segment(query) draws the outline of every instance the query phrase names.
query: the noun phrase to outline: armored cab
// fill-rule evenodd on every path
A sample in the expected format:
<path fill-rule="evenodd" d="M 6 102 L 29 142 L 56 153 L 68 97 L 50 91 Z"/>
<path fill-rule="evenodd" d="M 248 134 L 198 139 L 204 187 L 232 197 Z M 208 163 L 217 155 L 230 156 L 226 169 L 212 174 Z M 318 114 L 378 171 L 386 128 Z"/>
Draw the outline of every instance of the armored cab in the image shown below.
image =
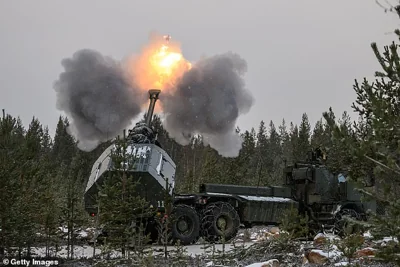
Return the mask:
<path fill-rule="evenodd" d="M 366 219 L 366 211 L 369 210 L 375 212 L 376 208 L 374 201 L 366 202 L 362 201 L 362 195 L 355 190 L 355 185 L 351 182 L 347 180 L 345 176 L 340 173 L 334 174 L 324 165 L 325 157 L 321 150 L 317 149 L 309 154 L 308 162 L 298 162 L 291 166 L 286 167 L 284 171 L 285 175 L 285 184 L 292 189 L 293 199 L 299 202 L 300 210 L 303 213 L 307 213 L 313 221 L 328 227 L 335 227 L 338 232 L 342 231 L 343 217 L 344 215 L 352 217 L 358 220 L 362 220 Z"/>
<path fill-rule="evenodd" d="M 128 159 L 133 159 L 133 163 L 128 171 L 138 183 L 136 189 L 139 195 L 145 198 L 149 203 L 155 207 L 161 207 L 165 198 L 166 189 L 170 195 L 173 195 L 175 174 L 176 165 L 170 157 L 157 142 L 156 137 L 150 125 L 156 101 L 157 101 L 160 90 L 149 90 L 150 99 L 150 103 L 145 123 L 137 123 L 135 127 L 130 131 L 127 137 L 128 146 L 126 153 Z M 97 214 L 97 202 L 96 200 L 99 188 L 109 176 L 110 173 L 119 171 L 114 166 L 112 156 L 115 145 L 111 145 L 100 156 L 93 165 L 84 196 L 86 210 L 90 213 Z"/>

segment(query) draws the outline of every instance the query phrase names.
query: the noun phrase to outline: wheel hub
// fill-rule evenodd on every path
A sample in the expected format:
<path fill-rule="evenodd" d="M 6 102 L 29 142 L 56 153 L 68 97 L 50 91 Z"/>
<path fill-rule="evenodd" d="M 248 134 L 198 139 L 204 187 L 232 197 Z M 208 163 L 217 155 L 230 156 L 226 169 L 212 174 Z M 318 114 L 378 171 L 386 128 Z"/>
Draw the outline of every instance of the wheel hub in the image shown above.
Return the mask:
<path fill-rule="evenodd" d="M 217 227 L 222 230 L 226 229 L 227 222 L 225 218 L 221 216 L 221 218 L 220 216 L 217 220 Z"/>
<path fill-rule="evenodd" d="M 184 232 L 188 230 L 188 223 L 185 221 L 187 220 L 181 219 L 178 223 L 177 225 L 180 232 Z"/>

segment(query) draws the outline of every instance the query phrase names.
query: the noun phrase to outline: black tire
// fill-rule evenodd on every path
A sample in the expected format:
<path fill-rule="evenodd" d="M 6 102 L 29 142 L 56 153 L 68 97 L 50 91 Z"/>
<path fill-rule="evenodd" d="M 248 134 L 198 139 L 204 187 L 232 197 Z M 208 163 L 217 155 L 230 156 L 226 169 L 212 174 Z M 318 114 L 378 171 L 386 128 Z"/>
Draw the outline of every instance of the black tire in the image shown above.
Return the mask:
<path fill-rule="evenodd" d="M 356 211 L 353 209 L 343 209 L 336 214 L 335 219 L 334 230 L 337 235 L 343 238 L 345 236 L 349 234 L 361 233 L 362 229 L 358 226 L 353 223 L 349 222 L 348 218 L 349 219 L 360 221 L 362 220 L 362 216 Z"/>
<path fill-rule="evenodd" d="M 228 203 L 224 202 L 217 202 L 208 205 L 203 213 L 202 220 L 202 235 L 204 239 L 208 242 L 212 243 L 219 242 L 228 242 L 237 235 L 240 225 L 240 219 L 238 214 L 234 207 Z"/>
<path fill-rule="evenodd" d="M 199 239 L 200 233 L 200 220 L 198 215 L 196 211 L 193 207 L 186 205 L 178 205 L 173 208 L 171 215 L 171 231 L 173 243 L 180 241 L 180 245 L 187 245 L 195 243 Z"/>

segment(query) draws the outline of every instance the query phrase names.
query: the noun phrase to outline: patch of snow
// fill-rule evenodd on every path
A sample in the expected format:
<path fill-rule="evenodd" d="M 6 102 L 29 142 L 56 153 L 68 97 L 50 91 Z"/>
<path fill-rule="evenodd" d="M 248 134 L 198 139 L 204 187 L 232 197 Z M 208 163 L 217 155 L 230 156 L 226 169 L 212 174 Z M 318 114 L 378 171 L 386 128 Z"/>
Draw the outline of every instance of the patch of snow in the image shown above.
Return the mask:
<path fill-rule="evenodd" d="M 337 263 L 333 266 L 347 266 L 350 264 L 347 262 L 343 262 L 345 261 Z"/>
<path fill-rule="evenodd" d="M 325 235 L 328 240 L 331 241 L 336 240 L 340 240 L 340 237 L 336 236 L 338 235 L 331 234 L 327 234 Z"/>
<path fill-rule="evenodd" d="M 261 267 L 266 263 L 264 262 L 260 262 L 258 263 L 254 263 L 250 265 L 245 266 L 247 267 Z"/>
<path fill-rule="evenodd" d="M 204 254 L 205 250 L 204 245 L 200 244 L 199 245 L 195 244 L 197 245 L 184 246 L 187 250 L 187 254 L 191 256 L 195 256 Z M 225 244 L 225 251 L 227 252 L 233 249 L 234 249 L 234 245 L 232 244 Z M 252 246 L 253 244 L 254 246 L 254 242 L 243 242 L 245 248 Z M 215 244 L 215 250 L 222 250 L 223 248 L 223 244 Z M 172 246 L 167 249 L 175 250 L 174 249 L 176 248 Z"/>
<path fill-rule="evenodd" d="M 280 262 L 276 259 L 272 259 L 264 262 L 259 262 L 248 265 L 245 267 L 256 267 L 271 266 L 275 266 L 272 264 L 277 263 L 278 263 Z"/>
<path fill-rule="evenodd" d="M 342 205 L 338 205 L 336 208 L 336 209 L 333 213 L 334 215 L 338 213 L 341 209 Z"/>
<path fill-rule="evenodd" d="M 337 258 L 341 256 L 342 256 L 342 254 L 341 252 L 334 249 L 331 251 L 326 252 L 322 250 L 318 249 L 314 249 L 310 251 L 313 252 L 322 256 L 326 258 L 331 258 L 329 259 Z"/>
<path fill-rule="evenodd" d="M 388 242 L 393 241 L 397 243 L 398 241 L 396 237 L 386 237 L 381 241 L 386 242 Z"/>
<path fill-rule="evenodd" d="M 77 258 L 91 258 L 93 255 L 93 247 L 89 246 L 74 246 L 74 257 Z M 63 258 L 67 258 L 68 254 L 67 246 L 60 246 L 58 250 L 59 251 L 54 251 L 49 255 L 51 256 L 55 256 Z M 32 248 L 32 253 L 40 257 L 45 257 L 46 255 L 46 251 L 45 247 L 36 247 Z M 96 248 L 96 255 L 100 255 L 101 251 L 100 249 Z"/>
<path fill-rule="evenodd" d="M 384 237 L 383 239 L 375 241 L 375 243 L 379 244 L 383 246 L 384 246 L 389 242 L 393 242 L 398 243 L 398 239 L 395 237 Z"/>
<path fill-rule="evenodd" d="M 278 202 L 295 202 L 295 201 L 289 198 L 275 197 L 269 197 L 255 196 L 237 195 L 239 197 L 243 198 L 247 200 L 254 201 L 261 201 Z M 232 194 L 221 193 L 207 192 L 205 193 L 209 195 L 226 196 L 232 196 Z"/>
<path fill-rule="evenodd" d="M 259 240 L 261 238 L 259 233 L 252 233 L 250 239 L 253 240 Z"/>
<path fill-rule="evenodd" d="M 314 241 L 318 239 L 319 238 L 325 238 L 326 237 L 323 233 L 319 233 L 314 237 Z"/>
<path fill-rule="evenodd" d="M 78 231 L 78 235 L 80 238 L 84 238 L 88 237 L 88 232 L 84 230 L 83 230 L 79 232 Z"/>
<path fill-rule="evenodd" d="M 372 235 L 369 230 L 362 235 L 366 238 L 372 238 Z"/>
<path fill-rule="evenodd" d="M 255 196 L 251 196 L 239 195 L 239 197 L 252 201 L 259 201 L 276 202 L 294 202 L 293 200 L 289 198 L 275 197 L 271 197 Z"/>
<path fill-rule="evenodd" d="M 60 225 L 59 230 L 64 233 L 68 233 L 68 228 L 66 227 L 61 226 Z"/>

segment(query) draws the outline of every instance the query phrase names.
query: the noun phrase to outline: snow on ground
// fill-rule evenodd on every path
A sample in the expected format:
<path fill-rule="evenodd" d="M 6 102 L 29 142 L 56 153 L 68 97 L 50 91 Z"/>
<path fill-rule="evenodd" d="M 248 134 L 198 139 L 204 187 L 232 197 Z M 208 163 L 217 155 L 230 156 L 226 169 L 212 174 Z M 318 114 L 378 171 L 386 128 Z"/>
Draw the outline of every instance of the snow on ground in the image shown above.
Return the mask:
<path fill-rule="evenodd" d="M 89 258 L 93 257 L 94 248 L 91 246 L 74 246 L 74 258 Z M 67 258 L 68 253 L 67 246 L 60 246 L 57 252 L 55 251 L 51 251 L 49 256 L 53 256 L 63 258 Z M 45 247 L 35 247 L 33 248 L 32 249 L 32 253 L 38 257 L 45 257 L 46 254 Z M 101 251 L 100 249 L 96 248 L 96 255 L 100 255 Z"/>
<path fill-rule="evenodd" d="M 247 247 L 262 239 L 268 231 L 268 228 L 264 227 L 254 227 L 254 228 L 246 230 L 249 233 L 245 234 L 245 230 L 241 229 L 236 238 L 236 246 Z M 94 254 L 94 247 L 90 245 L 74 245 L 74 258 L 78 259 L 83 258 L 92 258 Z M 204 255 L 206 251 L 210 251 L 213 248 L 206 248 L 204 244 L 196 244 L 194 245 L 184 246 L 184 250 L 186 254 L 191 256 Z M 56 252 L 53 247 L 50 252 L 50 256 L 65 258 L 67 258 L 68 254 L 67 246 L 59 246 Z M 90 228 L 78 231 L 78 239 L 88 240 L 88 237 L 93 236 L 94 228 Z M 46 251 L 45 247 L 32 247 L 32 253 L 38 257 L 43 257 L 46 255 Z M 223 249 L 227 252 L 233 249 L 235 245 L 229 244 L 225 244 L 225 249 L 222 244 L 215 244 L 215 251 L 222 251 Z M 163 253 L 165 247 L 161 246 L 151 246 L 155 254 Z M 95 255 L 100 255 L 102 251 L 100 246 L 97 245 Z M 60 232 L 67 233 L 68 231 L 66 227 L 59 227 Z M 117 257 L 121 256 L 119 252 L 112 252 L 111 257 Z M 166 250 L 171 251 L 176 249 L 174 246 L 168 246 Z M 245 236 L 249 234 L 249 238 Z"/>
<path fill-rule="evenodd" d="M 87 245 L 81 246 L 74 246 L 74 258 L 89 258 L 93 257 L 94 247 Z M 202 244 L 196 244 L 194 245 L 184 246 L 184 250 L 186 250 L 186 254 L 191 256 L 204 255 L 207 251 L 207 247 Z M 67 258 L 68 252 L 66 246 L 60 246 L 58 252 L 52 251 L 50 256 L 55 256 L 63 258 Z M 39 257 L 45 257 L 45 247 L 36 247 L 31 250 L 33 254 Z M 162 253 L 164 252 L 164 246 L 151 246 L 155 254 Z M 215 251 L 223 251 L 223 244 L 215 244 Z M 230 251 L 234 248 L 232 244 L 225 244 L 225 250 L 226 252 Z M 253 242 L 246 242 L 241 244 L 239 244 L 247 248 L 248 247 L 255 243 Z M 117 252 L 112 252 L 111 257 L 117 257 L 122 256 Z M 167 251 L 174 251 L 176 248 L 173 246 L 167 246 Z M 102 251 L 101 248 L 96 248 L 96 255 L 100 255 Z"/>
<path fill-rule="evenodd" d="M 194 244 L 196 245 L 185 246 L 186 252 L 188 255 L 193 256 L 202 255 L 206 253 L 207 246 L 206 246 L 202 244 Z M 231 244 L 226 244 L 225 246 L 225 250 L 226 252 L 230 251 L 235 247 Z M 215 244 L 215 251 L 222 251 L 223 249 L 223 245 L 221 244 Z M 163 251 L 164 248 L 160 246 L 158 246 L 153 248 L 156 252 Z M 254 242 L 247 242 L 243 244 L 245 248 L 246 248 L 254 244 Z M 168 250 L 171 251 L 175 249 L 175 247 L 169 245 Z"/>
<path fill-rule="evenodd" d="M 300 243 L 298 249 L 304 256 L 298 255 L 303 258 L 303 264 L 314 264 L 320 261 L 322 263 L 329 262 L 333 265 L 328 266 L 345 266 L 349 265 L 336 245 L 332 244 L 329 248 L 325 247 L 326 241 L 339 240 L 336 235 L 324 233 L 326 234 L 318 234 L 311 243 Z M 232 244 L 214 244 L 214 252 L 222 251 L 229 252 L 235 247 L 243 247 L 248 248 L 255 244 L 260 244 L 267 239 L 271 240 L 283 233 L 276 227 L 254 227 L 250 229 L 241 229 L 235 239 L 235 246 Z M 200 240 L 200 244 L 191 245 L 183 247 L 183 252 L 192 257 L 210 255 L 213 248 L 210 244 L 203 244 Z M 266 253 L 266 257 L 246 261 L 247 267 L 256 267 L 267 266 L 272 267 L 279 266 L 279 262 L 275 259 L 278 255 L 272 253 L 270 259 Z M 74 259 L 89 259 L 93 257 L 94 253 L 94 247 L 89 245 L 78 245 L 74 247 Z M 384 244 L 394 240 L 391 238 L 385 238 L 380 242 L 376 242 L 372 243 L 368 241 L 372 235 L 368 232 L 363 235 L 366 241 L 361 252 L 365 254 L 357 257 L 372 257 L 375 253 L 372 248 L 368 247 L 374 244 Z M 66 246 L 59 246 L 57 252 L 53 251 L 49 255 L 62 258 L 67 258 L 68 252 Z M 93 229 L 88 229 L 79 231 L 79 236 L 84 240 L 88 240 L 88 236 L 92 236 Z M 32 252 L 38 257 L 45 257 L 45 247 L 35 247 Z M 154 255 L 162 255 L 164 252 L 164 246 L 151 246 Z M 111 258 L 121 257 L 121 253 L 114 251 L 108 255 Z M 101 247 L 96 247 L 95 255 L 101 255 L 103 251 Z M 176 251 L 176 247 L 168 245 L 167 250 L 171 252 Z M 208 266 L 217 266 L 212 262 L 207 262 Z M 297 256 L 289 257 L 290 252 L 287 256 L 290 258 L 295 258 Z M 63 232 L 66 229 L 59 229 Z"/>
<path fill-rule="evenodd" d="M 274 266 L 279 267 L 279 261 L 276 259 L 273 259 L 269 260 L 265 262 L 254 263 L 250 265 L 245 266 L 247 267 L 276 267 Z"/>
<path fill-rule="evenodd" d="M 323 257 L 323 258 L 332 259 L 334 260 L 339 258 L 342 257 L 342 253 L 339 251 L 338 251 L 336 246 L 332 246 L 332 250 L 328 251 L 326 251 L 319 249 L 313 249 L 309 252 L 312 253 L 314 253 L 319 255 Z"/>

